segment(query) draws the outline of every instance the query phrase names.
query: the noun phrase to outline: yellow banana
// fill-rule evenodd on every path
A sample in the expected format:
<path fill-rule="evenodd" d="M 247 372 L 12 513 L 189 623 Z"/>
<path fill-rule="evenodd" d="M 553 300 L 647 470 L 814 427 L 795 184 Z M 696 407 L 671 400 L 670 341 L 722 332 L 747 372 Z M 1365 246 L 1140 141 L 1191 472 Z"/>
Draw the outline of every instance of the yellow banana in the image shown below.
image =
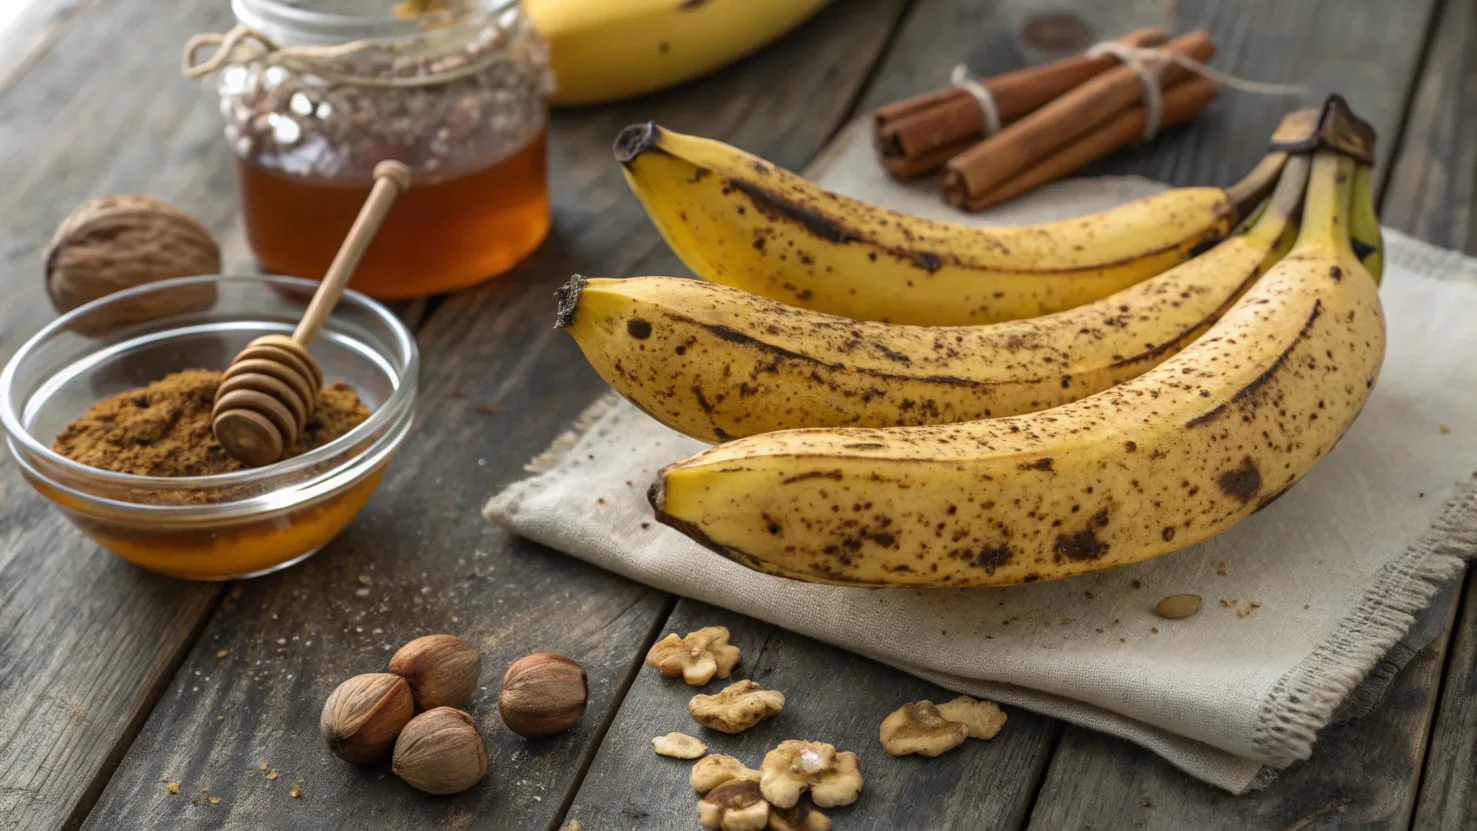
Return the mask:
<path fill-rule="evenodd" d="M 573 335 L 590 363 L 616 390 L 661 422 L 692 437 L 712 442 L 784 429 L 807 427 L 879 427 L 947 423 L 1032 412 L 1063 404 L 1103 390 L 1149 370 L 1194 340 L 1292 244 L 1294 217 L 1302 202 L 1310 157 L 1290 160 L 1266 211 L 1257 224 L 1192 260 L 1105 298 L 1045 317 L 981 326 L 935 328 L 857 321 L 792 307 L 725 286 L 678 278 L 572 279 L 561 291 L 559 324 Z"/>
<path fill-rule="evenodd" d="M 1369 165 L 1360 165 L 1356 174 L 1354 186 L 1354 198 L 1350 228 L 1353 250 L 1378 284 L 1382 278 L 1384 261 L 1384 248 L 1382 230 L 1377 213 L 1373 192 L 1373 168 Z"/>
<path fill-rule="evenodd" d="M 1099 299 L 1168 269 L 1216 244 L 1268 192 L 1286 156 L 1271 154 L 1242 182 L 1230 188 L 1188 187 L 1140 199 L 1106 212 L 1033 226 L 977 228 L 908 216 L 825 191 L 812 182 L 720 142 L 680 134 L 649 124 L 629 127 L 618 138 L 614 150 L 630 184 L 668 244 L 698 276 L 795 306 L 855 319 L 932 326 L 983 324 L 1050 314 Z"/>
<path fill-rule="evenodd" d="M 1375 382 L 1384 353 L 1384 323 L 1376 285 L 1350 249 L 1349 225 L 1355 161 L 1332 151 L 1317 152 L 1297 243 L 1200 339 L 1155 369 L 1108 391 L 1037 414 L 943 426 L 785 431 L 733 441 L 663 469 L 650 495 L 659 518 L 739 562 L 759 570 L 803 580 L 860 585 L 959 586 L 1015 583 L 1080 574 L 1159 556 L 1222 532 L 1284 492 L 1332 448 L 1358 414 Z"/>
<path fill-rule="evenodd" d="M 552 100 L 555 105 L 581 105 L 615 100 L 655 91 L 690 79 L 726 65 L 784 35 L 826 5 L 827 0 L 569 0 L 523 0 L 523 8 L 536 29 L 550 42 L 552 67 L 558 80 L 558 90 Z"/>

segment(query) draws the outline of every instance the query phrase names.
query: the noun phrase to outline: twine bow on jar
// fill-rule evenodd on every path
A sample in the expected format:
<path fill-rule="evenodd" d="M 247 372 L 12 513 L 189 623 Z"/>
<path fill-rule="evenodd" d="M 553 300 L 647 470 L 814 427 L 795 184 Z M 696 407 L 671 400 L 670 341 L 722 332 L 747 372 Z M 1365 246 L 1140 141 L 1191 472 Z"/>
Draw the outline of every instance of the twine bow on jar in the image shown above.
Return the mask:
<path fill-rule="evenodd" d="M 425 71 L 409 75 L 388 76 L 344 71 L 333 68 L 335 64 L 385 46 L 374 41 L 360 40 L 332 46 L 282 46 L 261 31 L 239 24 L 225 34 L 202 33 L 189 38 L 184 49 L 183 72 L 189 78 L 201 78 L 214 73 L 227 66 L 258 62 L 268 62 L 294 72 L 316 76 L 327 83 L 386 88 L 404 88 L 439 85 L 477 75 L 497 63 L 521 61 L 532 40 L 525 38 L 505 46 L 495 42 L 492 48 L 465 50 L 430 60 Z M 196 62 L 197 53 L 205 47 L 215 47 L 215 52 L 203 61 Z"/>

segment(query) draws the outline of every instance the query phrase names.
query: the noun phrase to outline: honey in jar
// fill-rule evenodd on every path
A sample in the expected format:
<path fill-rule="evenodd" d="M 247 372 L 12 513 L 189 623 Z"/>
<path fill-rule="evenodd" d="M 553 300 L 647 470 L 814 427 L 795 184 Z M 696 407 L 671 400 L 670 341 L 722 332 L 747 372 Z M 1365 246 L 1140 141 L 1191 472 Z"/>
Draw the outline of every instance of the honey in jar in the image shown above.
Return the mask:
<path fill-rule="evenodd" d="M 546 46 L 527 24 L 514 2 L 486 0 L 410 15 L 383 0 L 335 0 L 332 13 L 314 10 L 315 2 L 287 4 L 278 0 L 237 0 L 234 6 L 245 36 L 221 38 L 218 56 L 191 67 L 191 74 L 219 73 L 217 84 L 235 159 L 248 242 L 263 270 L 320 280 L 369 192 L 376 163 L 396 158 L 412 170 L 412 186 L 394 206 L 348 285 L 380 298 L 411 297 L 460 289 L 508 270 L 538 246 L 551 225 L 546 170 L 547 97 L 553 87 Z"/>

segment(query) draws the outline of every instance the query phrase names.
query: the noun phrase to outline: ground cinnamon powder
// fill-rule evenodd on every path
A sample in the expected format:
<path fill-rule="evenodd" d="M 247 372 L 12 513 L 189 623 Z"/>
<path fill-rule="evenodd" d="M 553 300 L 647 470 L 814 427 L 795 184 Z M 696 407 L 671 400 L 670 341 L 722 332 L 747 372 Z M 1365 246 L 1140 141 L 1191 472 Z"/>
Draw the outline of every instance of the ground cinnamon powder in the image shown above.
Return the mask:
<path fill-rule="evenodd" d="M 169 477 L 216 475 L 247 469 L 246 465 L 228 454 L 215 438 L 211 428 L 211 412 L 214 395 L 223 375 L 216 370 L 192 369 L 172 374 L 146 387 L 130 390 L 100 401 L 61 431 L 52 442 L 53 451 L 86 465 L 120 473 Z M 346 434 L 369 417 L 369 409 L 349 385 L 341 381 L 323 386 L 317 406 L 288 456 L 300 455 Z"/>

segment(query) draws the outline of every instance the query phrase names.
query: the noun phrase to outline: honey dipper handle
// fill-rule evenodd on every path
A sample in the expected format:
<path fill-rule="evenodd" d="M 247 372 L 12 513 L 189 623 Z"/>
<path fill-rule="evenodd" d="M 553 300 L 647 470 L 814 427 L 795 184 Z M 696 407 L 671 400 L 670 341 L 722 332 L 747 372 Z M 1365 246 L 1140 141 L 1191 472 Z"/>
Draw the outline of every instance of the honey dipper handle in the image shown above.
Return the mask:
<path fill-rule="evenodd" d="M 336 305 L 345 287 L 398 196 L 410 187 L 410 171 L 405 165 L 397 161 L 381 161 L 374 170 L 374 184 L 371 191 L 292 336 L 293 340 L 305 348 L 310 344 Z"/>

